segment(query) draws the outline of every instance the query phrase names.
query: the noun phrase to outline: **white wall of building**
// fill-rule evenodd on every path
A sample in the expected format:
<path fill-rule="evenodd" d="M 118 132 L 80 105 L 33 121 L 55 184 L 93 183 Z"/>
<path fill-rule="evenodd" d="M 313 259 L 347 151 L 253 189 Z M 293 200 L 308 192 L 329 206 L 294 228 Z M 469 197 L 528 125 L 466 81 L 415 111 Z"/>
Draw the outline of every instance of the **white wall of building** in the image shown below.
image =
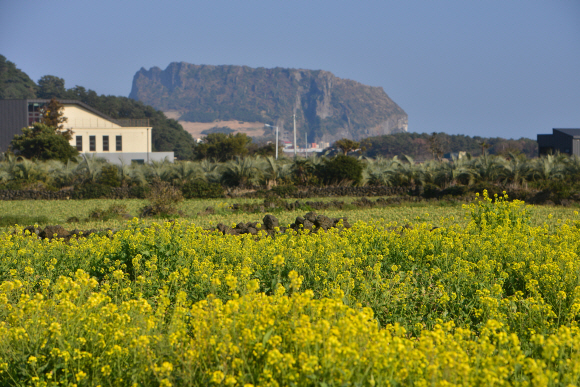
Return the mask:
<path fill-rule="evenodd" d="M 77 147 L 77 136 L 82 136 L 82 153 L 103 152 L 113 153 L 128 152 L 151 152 L 151 128 L 143 127 L 122 127 L 124 128 L 98 129 L 93 128 L 89 129 L 85 129 L 72 128 L 73 133 L 73 137 L 70 143 L 72 147 Z M 103 150 L 104 136 L 108 136 L 109 142 L 109 151 Z M 121 135 L 121 151 L 116 151 L 116 137 Z M 90 150 L 90 137 L 95 135 L 95 150 Z"/>
<path fill-rule="evenodd" d="M 98 116 L 78 105 L 64 104 L 64 117 L 67 117 L 67 122 L 63 124 L 65 129 L 82 128 L 121 128 L 120 126 L 110 121 Z"/>
<path fill-rule="evenodd" d="M 151 137 L 151 127 L 122 127 L 115 123 L 101 117 L 77 105 L 64 104 L 64 115 L 68 120 L 64 125 L 64 129 L 71 129 L 73 133 L 73 137 L 70 141 L 71 146 L 77 147 L 77 136 L 81 136 L 82 144 L 82 148 L 79 152 L 86 153 L 150 153 L 152 148 Z M 108 151 L 103 149 L 104 137 L 108 135 L 109 147 Z M 117 136 L 121 136 L 121 150 L 117 151 Z M 91 136 L 94 136 L 95 142 L 95 147 L 93 151 L 90 146 L 91 142 Z"/>

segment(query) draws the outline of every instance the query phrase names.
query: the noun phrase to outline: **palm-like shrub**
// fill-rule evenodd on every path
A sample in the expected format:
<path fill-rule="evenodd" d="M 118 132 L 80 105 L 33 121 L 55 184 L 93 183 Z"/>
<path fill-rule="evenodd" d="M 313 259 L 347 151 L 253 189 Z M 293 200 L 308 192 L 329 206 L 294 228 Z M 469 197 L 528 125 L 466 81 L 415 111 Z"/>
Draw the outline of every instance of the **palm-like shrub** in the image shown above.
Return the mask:
<path fill-rule="evenodd" d="M 396 156 L 392 159 L 386 159 L 378 156 L 376 159 L 366 159 L 365 163 L 366 167 L 363 171 L 361 183 L 365 184 L 381 186 L 396 186 L 399 179 L 399 168 L 401 163 Z"/>
<path fill-rule="evenodd" d="M 528 178 L 531 180 L 540 180 L 547 181 L 564 178 L 565 169 L 564 158 L 560 155 L 547 155 L 533 160 L 532 160 L 528 174 Z"/>
<path fill-rule="evenodd" d="M 206 180 L 205 174 L 203 172 L 199 164 L 189 161 L 179 161 L 171 166 L 172 170 L 173 183 L 176 185 L 181 186 L 186 183 L 191 181 L 202 180 Z"/>
<path fill-rule="evenodd" d="M 416 176 L 418 184 L 423 186 L 427 185 L 434 184 L 437 179 L 438 174 L 441 163 L 434 160 L 430 160 L 421 164 L 417 167 L 417 171 Z"/>
<path fill-rule="evenodd" d="M 320 167 L 320 163 L 318 163 L 316 159 L 312 158 L 295 158 L 292 163 L 291 167 L 291 171 L 294 182 L 300 185 L 316 185 L 320 183 L 320 180 L 318 176 L 318 171 Z"/>
<path fill-rule="evenodd" d="M 154 181 L 158 180 L 166 182 L 171 182 L 174 176 L 174 172 L 173 164 L 166 160 L 161 161 L 153 161 L 143 166 L 145 175 L 147 179 L 150 183 Z"/>
<path fill-rule="evenodd" d="M 259 183 L 261 176 L 261 170 L 258 166 L 258 162 L 256 158 L 248 157 L 236 157 L 236 158 L 225 163 L 221 167 L 221 173 L 222 183 L 228 186 L 245 186 Z"/>
<path fill-rule="evenodd" d="M 266 157 L 239 157 L 224 163 L 207 160 L 196 162 L 187 161 L 174 163 L 166 162 L 153 162 L 147 165 L 127 164 L 112 166 L 104 160 L 86 154 L 65 163 L 56 160 L 44 161 L 32 161 L 6 154 L 0 160 L 0 184 L 6 189 L 75 187 L 75 190 L 92 186 L 103 181 L 103 169 L 116 170 L 122 186 L 145 189 L 155 180 L 164 181 L 178 187 L 182 187 L 189 182 L 219 183 L 228 186 L 264 185 L 271 188 L 279 184 L 315 185 L 354 182 L 360 185 L 398 186 L 435 185 L 442 189 L 457 185 L 470 185 L 480 183 L 509 185 L 516 188 L 530 183 L 532 187 L 554 191 L 562 184 L 574 186 L 580 178 L 580 157 L 564 155 L 551 155 L 529 160 L 525 156 L 510 154 L 505 156 L 485 155 L 477 158 L 465 157 L 440 162 L 435 160 L 417 163 L 411 157 L 375 158 L 352 159 L 363 167 L 360 179 L 352 179 L 346 167 L 339 167 L 331 174 L 327 168 L 335 159 L 314 156 L 294 159 Z M 145 191 L 137 196 L 144 196 Z"/>
<path fill-rule="evenodd" d="M 288 160 L 284 158 L 277 160 L 273 156 L 269 156 L 259 160 L 259 168 L 261 169 L 262 183 L 269 187 L 276 186 L 279 181 L 287 180 L 290 176 L 292 171 L 291 169 L 291 165 Z"/>
<path fill-rule="evenodd" d="M 438 163 L 437 170 L 434 181 L 439 187 L 443 188 L 452 185 L 462 184 L 467 185 L 473 184 L 480 175 L 471 158 L 466 157 L 461 159 L 453 157 L 452 162 L 446 163 Z M 489 166 L 487 161 L 485 166 Z"/>
<path fill-rule="evenodd" d="M 488 152 L 484 152 L 482 156 L 474 160 L 472 164 L 473 168 L 479 177 L 480 181 L 488 182 L 492 182 L 496 179 L 501 168 L 501 163 L 498 156 L 493 156 L 486 153 Z"/>
<path fill-rule="evenodd" d="M 218 183 L 221 181 L 221 177 L 220 168 L 221 164 L 207 159 L 205 159 L 198 163 L 198 166 L 200 169 L 204 179 L 205 180 L 212 183 Z"/>
<path fill-rule="evenodd" d="M 101 170 L 104 165 L 108 165 L 109 163 L 103 159 L 98 158 L 93 155 L 82 154 L 82 161 L 78 163 L 75 169 L 75 174 L 85 183 L 96 183 L 99 177 Z"/>
<path fill-rule="evenodd" d="M 506 184 L 514 184 L 517 186 L 524 184 L 529 173 L 529 169 L 530 167 L 529 162 L 524 155 L 516 155 L 512 153 L 508 154 L 509 159 L 500 159 L 498 164 L 502 165 L 501 166 L 498 171 L 497 177 L 499 182 Z"/>

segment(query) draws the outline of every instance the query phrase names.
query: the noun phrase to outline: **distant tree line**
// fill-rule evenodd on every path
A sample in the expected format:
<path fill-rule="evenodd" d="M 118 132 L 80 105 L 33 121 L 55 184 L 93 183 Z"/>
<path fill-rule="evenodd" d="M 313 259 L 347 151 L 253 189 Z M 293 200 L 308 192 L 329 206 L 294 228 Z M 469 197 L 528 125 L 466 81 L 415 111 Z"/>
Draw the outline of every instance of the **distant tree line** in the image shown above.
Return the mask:
<path fill-rule="evenodd" d="M 490 154 L 502 155 L 515 154 L 523 154 L 530 158 L 538 156 L 538 146 L 535 140 L 524 138 L 515 140 L 500 138 L 486 138 L 478 136 L 471 137 L 464 135 L 451 135 L 444 133 L 421 133 L 403 132 L 394 134 L 366 138 L 360 141 L 360 146 L 365 148 L 364 155 L 370 157 L 390 157 L 408 155 L 417 160 L 439 159 L 446 154 L 451 153 L 466 152 L 474 156 L 482 155 L 484 151 Z"/>

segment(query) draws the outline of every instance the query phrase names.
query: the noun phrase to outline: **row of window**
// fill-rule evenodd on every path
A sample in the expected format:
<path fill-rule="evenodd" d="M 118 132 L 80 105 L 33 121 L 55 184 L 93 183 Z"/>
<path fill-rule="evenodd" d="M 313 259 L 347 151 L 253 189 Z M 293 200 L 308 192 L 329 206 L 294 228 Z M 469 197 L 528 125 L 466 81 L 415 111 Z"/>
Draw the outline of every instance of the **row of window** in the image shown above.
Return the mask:
<path fill-rule="evenodd" d="M 76 135 L 76 148 L 79 152 L 83 152 L 83 135 Z M 109 151 L 109 135 L 102 135 L 102 151 Z M 92 134 L 89 138 L 89 151 L 96 151 L 96 136 Z M 115 145 L 116 151 L 122 151 L 122 136 L 118 134 L 115 138 Z"/>

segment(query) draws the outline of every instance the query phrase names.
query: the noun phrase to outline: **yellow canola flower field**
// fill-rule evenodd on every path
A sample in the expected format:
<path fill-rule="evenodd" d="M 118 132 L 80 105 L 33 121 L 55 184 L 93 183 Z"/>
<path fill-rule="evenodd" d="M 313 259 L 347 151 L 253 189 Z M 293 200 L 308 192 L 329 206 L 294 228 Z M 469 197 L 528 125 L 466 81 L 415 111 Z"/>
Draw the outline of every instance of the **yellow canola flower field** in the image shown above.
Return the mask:
<path fill-rule="evenodd" d="M 580 372 L 580 222 L 564 221 L 558 228 L 529 226 L 530 208 L 520 202 L 484 196 L 464 209 L 469 225 L 436 228 L 424 223 L 408 228 L 382 222 L 357 224 L 350 229 L 336 228 L 326 233 L 228 236 L 205 231 L 186 222 L 168 222 L 147 227 L 133 219 L 124 230 L 113 235 L 69 241 L 41 240 L 29 235 L 6 233 L 0 236 L 0 386 L 346 386 L 470 386 L 474 385 L 579 386 Z"/>

